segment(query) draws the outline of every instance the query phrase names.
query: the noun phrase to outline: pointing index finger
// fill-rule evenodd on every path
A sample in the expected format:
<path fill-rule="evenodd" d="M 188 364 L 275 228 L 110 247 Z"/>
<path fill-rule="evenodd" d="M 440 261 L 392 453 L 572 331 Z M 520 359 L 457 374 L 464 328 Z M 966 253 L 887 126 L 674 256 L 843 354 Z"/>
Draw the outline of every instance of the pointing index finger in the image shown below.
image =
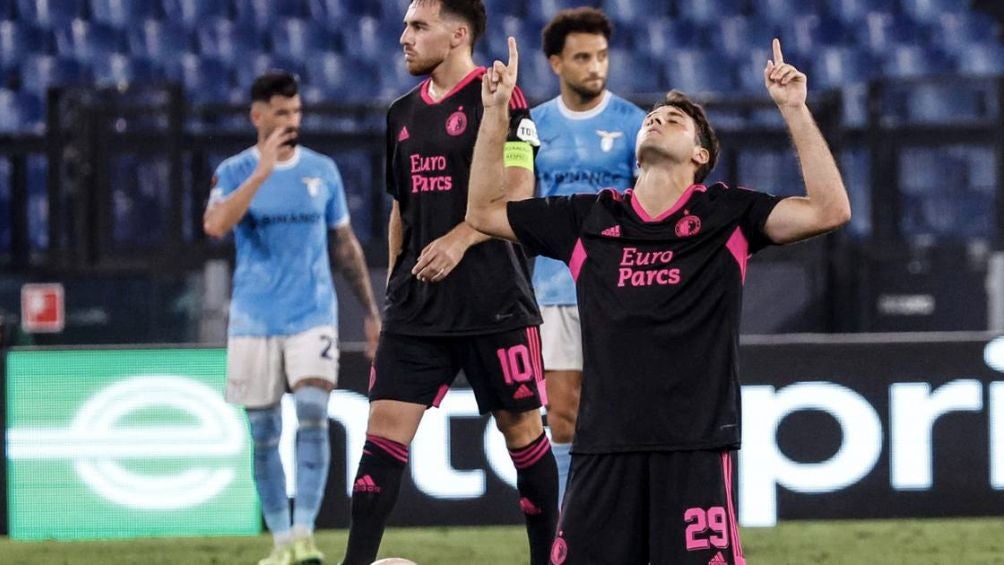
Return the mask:
<path fill-rule="evenodd" d="M 772 43 L 774 62 L 775 65 L 780 65 L 784 63 L 783 55 L 781 49 L 780 41 L 778 38 L 774 38 Z"/>
<path fill-rule="evenodd" d="M 508 39 L 508 44 L 509 56 L 507 64 L 507 68 L 513 69 L 518 66 L 518 52 L 516 40 L 514 37 L 510 36 Z"/>

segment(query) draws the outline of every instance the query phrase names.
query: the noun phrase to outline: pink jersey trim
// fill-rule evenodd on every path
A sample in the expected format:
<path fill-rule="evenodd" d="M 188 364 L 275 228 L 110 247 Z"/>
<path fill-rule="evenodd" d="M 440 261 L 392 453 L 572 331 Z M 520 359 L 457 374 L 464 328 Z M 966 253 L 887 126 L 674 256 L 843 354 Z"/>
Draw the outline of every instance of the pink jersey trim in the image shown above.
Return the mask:
<path fill-rule="evenodd" d="M 739 266 L 742 281 L 744 284 L 747 270 L 747 264 L 749 256 L 749 247 L 748 242 L 740 227 L 737 227 L 732 234 L 726 244 L 726 246 L 735 259 Z"/>
<path fill-rule="evenodd" d="M 574 280 L 577 282 L 583 265 L 587 258 L 587 253 L 580 238 L 577 240 L 571 256 L 568 262 L 569 269 Z"/>
<path fill-rule="evenodd" d="M 435 100 L 429 95 L 428 90 L 431 81 L 431 77 L 422 82 L 419 90 L 421 98 L 426 104 L 431 105 L 439 104 L 447 100 L 453 95 L 466 86 L 475 79 L 480 79 L 485 71 L 485 67 L 477 67 L 467 75 L 439 100 Z"/>
<path fill-rule="evenodd" d="M 683 207 L 689 200 L 692 196 L 694 192 L 706 192 L 707 186 L 700 184 L 694 184 L 687 188 L 685 192 L 679 197 L 675 204 L 665 211 L 653 218 L 646 212 L 639 202 L 632 188 L 624 192 L 632 194 L 631 203 L 632 208 L 639 217 L 646 223 L 653 223 L 662 221 Z"/>
<path fill-rule="evenodd" d="M 367 441 L 371 443 L 392 457 L 403 463 L 407 463 L 408 459 L 408 447 L 397 442 L 374 435 L 367 435 Z"/>
<path fill-rule="evenodd" d="M 440 387 L 435 398 L 434 399 L 432 405 L 437 408 L 439 407 L 448 390 L 449 386 L 450 385 L 444 384 L 440 386 Z"/>
<path fill-rule="evenodd" d="M 721 453 L 724 483 L 726 492 L 726 502 L 730 532 L 732 540 L 731 547 L 732 545 L 733 561 L 734 565 L 745 565 L 746 563 L 744 558 L 734 506 L 732 487 L 733 483 L 731 453 L 727 451 Z"/>
<path fill-rule="evenodd" d="M 537 390 L 537 394 L 541 404 L 546 406 L 548 400 L 543 370 L 541 343 L 541 339 L 539 333 L 539 328 L 535 326 L 531 326 L 526 329 L 530 352 L 531 361 Z"/>

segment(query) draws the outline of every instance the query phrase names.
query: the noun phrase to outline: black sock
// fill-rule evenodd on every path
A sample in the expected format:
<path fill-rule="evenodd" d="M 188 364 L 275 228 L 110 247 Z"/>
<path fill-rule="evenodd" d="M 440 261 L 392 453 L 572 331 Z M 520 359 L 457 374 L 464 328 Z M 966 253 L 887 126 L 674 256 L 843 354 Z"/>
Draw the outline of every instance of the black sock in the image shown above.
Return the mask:
<path fill-rule="evenodd" d="M 558 513 L 558 503 L 557 499 L 558 483 L 556 462 L 550 448 L 550 444 L 545 433 L 525 447 L 509 451 L 517 471 L 517 487 L 520 498 L 520 506 L 525 516 L 531 555 L 531 565 L 548 565 L 551 546 L 556 532 Z"/>
<path fill-rule="evenodd" d="M 341 565 L 368 565 L 375 561 L 387 521 L 397 499 L 403 472 L 408 460 L 408 446 L 380 437 L 368 435 L 354 484 L 351 506 L 351 522 L 346 555 Z"/>

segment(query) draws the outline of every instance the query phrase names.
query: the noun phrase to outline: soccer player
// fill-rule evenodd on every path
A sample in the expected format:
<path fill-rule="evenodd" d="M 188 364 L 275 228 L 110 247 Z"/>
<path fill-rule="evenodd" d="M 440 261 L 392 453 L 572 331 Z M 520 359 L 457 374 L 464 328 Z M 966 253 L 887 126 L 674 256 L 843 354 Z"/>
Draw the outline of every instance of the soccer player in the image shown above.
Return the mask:
<path fill-rule="evenodd" d="M 390 105 L 387 117 L 387 190 L 394 199 L 389 222 L 389 277 L 384 312 L 385 322 L 371 376 L 368 433 L 353 489 L 351 523 L 345 565 L 369 565 L 376 557 L 387 519 L 396 501 L 411 442 L 426 408 L 437 405 L 460 370 L 464 370 L 482 413 L 492 412 L 517 470 L 517 487 L 528 533 L 532 564 L 546 564 L 557 521 L 557 471 L 539 411 L 544 391 L 538 327 L 540 320 L 531 285 L 527 259 L 519 246 L 489 238 L 464 223 L 470 162 L 481 118 L 481 78 L 485 71 L 473 63 L 472 50 L 486 26 L 485 8 L 481 0 L 414 0 L 407 9 L 400 41 L 409 73 L 429 78 Z M 513 87 L 507 128 L 506 158 L 499 168 L 514 199 L 533 195 L 533 143 L 538 142 L 523 93 Z"/>
<path fill-rule="evenodd" d="M 324 492 L 329 463 L 328 410 L 329 395 L 336 383 L 338 364 L 337 304 L 329 261 L 336 262 L 368 314 L 364 322 L 369 356 L 373 356 L 381 325 L 363 252 L 350 224 L 342 180 L 333 160 L 297 144 L 302 109 L 296 76 L 282 71 L 271 71 L 257 78 L 251 87 L 251 120 L 257 131 L 257 145 L 225 160 L 216 170 L 209 204 L 204 216 L 204 231 L 218 238 L 235 229 L 236 260 L 229 323 L 226 399 L 246 408 L 254 444 L 254 476 L 265 520 L 274 540 L 274 550 L 259 565 L 317 564 L 324 560 L 311 535 Z M 292 523 L 278 446 L 282 426 L 280 400 L 288 386 L 292 391 L 299 423 L 296 438 L 296 490 Z"/>
<path fill-rule="evenodd" d="M 830 231 L 849 221 L 850 207 L 841 176 L 830 151 L 806 104 L 807 76 L 784 62 L 779 41 L 773 40 L 773 58 L 763 71 L 765 85 L 788 127 L 802 170 L 807 194 L 783 199 L 750 190 L 700 184 L 716 163 L 718 141 L 702 108 L 674 90 L 646 116 L 638 140 L 639 177 L 633 190 L 513 201 L 501 176 L 508 105 L 515 80 L 518 55 L 512 38 L 508 66 L 496 61 L 483 80 L 484 115 L 472 165 L 467 222 L 486 234 L 523 244 L 528 251 L 567 262 L 575 280 L 581 312 L 584 353 L 582 398 L 574 441 L 570 479 L 551 556 L 552 565 L 606 564 L 744 564 L 733 504 L 732 453 L 740 443 L 738 360 L 738 337 L 742 287 L 749 255 L 768 245 L 790 243 Z"/>
<path fill-rule="evenodd" d="M 625 189 L 631 186 L 636 166 L 635 142 L 644 114 L 643 110 L 605 89 L 609 63 L 608 43 L 613 27 L 603 12 L 590 6 L 559 11 L 542 32 L 543 51 L 560 83 L 560 95 L 530 110 L 541 142 L 535 162 L 538 185 L 537 195 L 542 197 L 598 192 L 606 188 Z M 570 450 L 579 403 L 582 375 L 582 343 L 575 287 L 566 264 L 541 255 L 536 259 L 533 282 L 543 321 L 541 335 L 548 403 L 547 416 L 559 478 L 559 504 L 563 496 L 570 462 Z"/>

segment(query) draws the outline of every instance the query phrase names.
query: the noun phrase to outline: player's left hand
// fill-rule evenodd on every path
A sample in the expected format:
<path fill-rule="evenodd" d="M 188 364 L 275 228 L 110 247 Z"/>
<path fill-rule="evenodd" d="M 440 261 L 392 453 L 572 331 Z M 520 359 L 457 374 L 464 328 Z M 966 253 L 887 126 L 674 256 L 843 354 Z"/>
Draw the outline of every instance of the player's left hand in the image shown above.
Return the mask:
<path fill-rule="evenodd" d="M 375 357 L 378 342 L 381 329 L 381 321 L 378 315 L 369 315 L 364 318 L 364 332 L 366 339 L 366 343 L 365 354 L 367 358 L 372 361 Z"/>
<path fill-rule="evenodd" d="M 460 235 L 451 232 L 431 242 L 425 247 L 420 255 L 416 264 L 411 273 L 423 282 L 439 282 L 449 275 L 462 259 L 468 246 Z"/>
<path fill-rule="evenodd" d="M 508 105 L 515 87 L 518 71 L 518 52 L 515 37 L 508 37 L 508 44 L 509 53 L 507 65 L 497 60 L 487 68 L 482 80 L 482 101 L 485 108 L 496 106 L 504 107 Z"/>
<path fill-rule="evenodd" d="M 769 60 L 764 71 L 765 84 L 771 97 L 779 108 L 792 107 L 799 107 L 805 105 L 807 94 L 807 76 L 791 65 L 784 62 L 779 39 L 775 38 L 773 42 L 773 60 Z"/>

